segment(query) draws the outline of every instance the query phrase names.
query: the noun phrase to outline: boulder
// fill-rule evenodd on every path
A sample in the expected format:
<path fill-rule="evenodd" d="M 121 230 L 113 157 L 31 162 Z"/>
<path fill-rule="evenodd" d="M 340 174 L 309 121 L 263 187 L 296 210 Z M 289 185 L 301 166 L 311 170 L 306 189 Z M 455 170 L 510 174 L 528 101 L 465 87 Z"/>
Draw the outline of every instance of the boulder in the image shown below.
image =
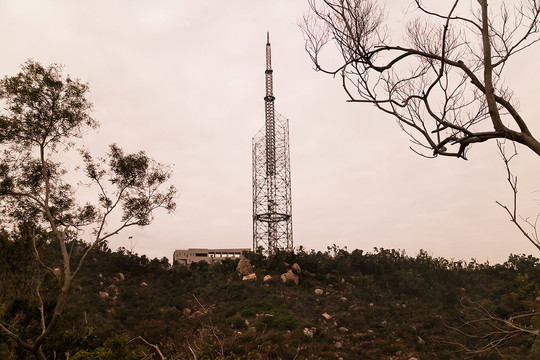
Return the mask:
<path fill-rule="evenodd" d="M 332 318 L 332 316 L 325 312 L 325 313 L 322 314 L 322 318 L 323 317 L 327 320 L 333 319 Z"/>
<path fill-rule="evenodd" d="M 256 281 L 257 279 L 257 277 L 255 273 L 253 273 L 243 276 L 242 280 L 245 281 Z"/>
<path fill-rule="evenodd" d="M 314 290 L 314 293 L 317 295 L 323 295 L 324 293 L 325 292 L 321 289 L 318 288 Z"/>
<path fill-rule="evenodd" d="M 118 281 L 124 281 L 125 279 L 125 278 L 124 274 L 119 272 L 119 274 L 118 272 L 115 276 L 115 280 Z"/>
<path fill-rule="evenodd" d="M 109 294 L 107 292 L 101 291 L 100 290 L 99 295 L 100 299 L 105 299 L 109 298 Z"/>
<path fill-rule="evenodd" d="M 264 275 L 263 282 L 265 283 L 269 282 L 272 278 L 272 276 L 270 275 L 266 275 L 265 277 Z"/>
<path fill-rule="evenodd" d="M 306 336 L 310 338 L 313 338 L 315 330 L 317 330 L 313 327 L 311 328 L 304 328 L 303 330 L 303 334 Z"/>
<path fill-rule="evenodd" d="M 300 273 L 301 271 L 301 269 L 299 265 L 300 264 L 294 263 L 291 268 L 296 274 Z"/>
<path fill-rule="evenodd" d="M 281 275 L 281 278 L 284 284 L 288 284 L 293 283 L 298 286 L 299 280 L 298 276 L 294 274 L 292 270 L 289 270 L 289 271 Z"/>
<path fill-rule="evenodd" d="M 241 259 L 238 264 L 236 270 L 240 276 L 245 276 L 253 273 L 253 268 L 248 259 Z"/>
<path fill-rule="evenodd" d="M 339 329 L 338 329 L 341 333 L 345 333 L 349 332 L 348 328 L 344 327 L 339 327 Z"/>

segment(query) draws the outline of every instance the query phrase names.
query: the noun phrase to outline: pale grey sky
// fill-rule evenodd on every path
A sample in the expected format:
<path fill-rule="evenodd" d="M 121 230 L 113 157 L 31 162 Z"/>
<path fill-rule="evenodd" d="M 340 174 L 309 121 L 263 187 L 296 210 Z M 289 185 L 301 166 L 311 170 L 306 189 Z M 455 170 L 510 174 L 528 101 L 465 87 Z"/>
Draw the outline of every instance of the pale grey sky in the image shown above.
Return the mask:
<path fill-rule="evenodd" d="M 126 246 L 152 257 L 172 256 L 173 249 L 193 247 L 252 247 L 251 138 L 264 123 L 264 65 L 266 30 L 271 32 L 276 109 L 290 120 L 294 244 L 321 250 L 332 244 L 371 251 L 375 247 L 404 249 L 412 256 L 423 248 L 436 257 L 504 261 L 510 252 L 540 255 L 514 228 L 496 200 L 509 202 L 511 195 L 505 179 L 505 169 L 494 144 L 476 145 L 469 153 L 469 161 L 442 158 L 431 160 L 419 157 L 409 150 L 410 141 L 393 120 L 368 105 L 347 103 L 339 81 L 315 72 L 304 49 L 304 41 L 297 24 L 307 6 L 307 0 L 146 1 L 138 0 L 108 1 L 0 0 L 0 29 L 2 48 L 0 75 L 13 75 L 28 57 L 47 65 L 53 62 L 65 64 L 65 72 L 90 83 L 95 118 L 102 124 L 98 132 L 87 137 L 84 144 L 96 153 L 103 153 L 112 141 L 130 151 L 144 150 L 160 162 L 175 164 L 173 181 L 179 190 L 177 211 L 173 214 L 158 213 L 155 222 L 144 230 L 127 230 L 111 243 L 111 247 Z M 540 45 L 523 52 L 507 69 L 506 82 L 513 90 L 534 133 L 540 133 L 540 125 L 535 111 L 540 75 L 533 60 L 538 58 Z M 515 168 L 519 178 L 523 214 L 533 217 L 538 211 L 540 159 L 522 148 Z M 387 7 L 399 23 L 408 1 L 392 0 Z"/>

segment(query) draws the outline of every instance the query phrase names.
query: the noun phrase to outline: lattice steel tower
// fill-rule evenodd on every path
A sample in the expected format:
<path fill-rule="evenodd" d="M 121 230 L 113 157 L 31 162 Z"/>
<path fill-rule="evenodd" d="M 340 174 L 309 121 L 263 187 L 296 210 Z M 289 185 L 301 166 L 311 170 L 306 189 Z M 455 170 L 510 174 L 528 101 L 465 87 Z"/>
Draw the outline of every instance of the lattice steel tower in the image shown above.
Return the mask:
<path fill-rule="evenodd" d="M 271 46 L 267 32 L 265 83 L 266 87 L 265 106 L 265 125 L 253 138 L 253 248 L 255 252 L 261 246 L 269 255 L 279 250 L 293 250 L 292 221 L 291 183 L 290 172 L 289 137 L 289 127 L 288 120 L 275 112 L 273 90 L 273 71 L 271 67 Z"/>

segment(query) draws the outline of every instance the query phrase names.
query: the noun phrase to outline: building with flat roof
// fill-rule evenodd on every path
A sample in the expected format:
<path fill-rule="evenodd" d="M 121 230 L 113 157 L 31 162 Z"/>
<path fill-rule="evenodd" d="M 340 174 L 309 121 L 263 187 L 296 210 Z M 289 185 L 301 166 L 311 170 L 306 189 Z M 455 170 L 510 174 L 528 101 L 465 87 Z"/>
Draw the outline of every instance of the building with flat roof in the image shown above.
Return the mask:
<path fill-rule="evenodd" d="M 251 248 L 219 249 L 195 248 L 190 248 L 186 250 L 175 250 L 173 254 L 173 264 L 184 265 L 189 265 L 194 262 L 205 261 L 209 263 L 220 261 L 227 258 L 240 259 L 244 258 L 242 254 L 245 251 L 251 251 Z"/>

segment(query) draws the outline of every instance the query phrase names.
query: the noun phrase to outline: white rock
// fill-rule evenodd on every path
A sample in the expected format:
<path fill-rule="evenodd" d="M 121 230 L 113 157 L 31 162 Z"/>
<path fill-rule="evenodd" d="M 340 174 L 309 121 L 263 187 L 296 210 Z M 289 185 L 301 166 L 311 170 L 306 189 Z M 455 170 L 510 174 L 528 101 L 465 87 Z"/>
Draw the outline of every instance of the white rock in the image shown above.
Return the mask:
<path fill-rule="evenodd" d="M 313 338 L 315 330 L 315 328 L 310 328 L 312 329 L 306 328 L 303 329 L 303 334 L 310 338 Z"/>
<path fill-rule="evenodd" d="M 251 274 L 243 276 L 242 280 L 245 281 L 256 281 L 257 279 L 257 277 L 255 273 L 251 273 Z"/>

